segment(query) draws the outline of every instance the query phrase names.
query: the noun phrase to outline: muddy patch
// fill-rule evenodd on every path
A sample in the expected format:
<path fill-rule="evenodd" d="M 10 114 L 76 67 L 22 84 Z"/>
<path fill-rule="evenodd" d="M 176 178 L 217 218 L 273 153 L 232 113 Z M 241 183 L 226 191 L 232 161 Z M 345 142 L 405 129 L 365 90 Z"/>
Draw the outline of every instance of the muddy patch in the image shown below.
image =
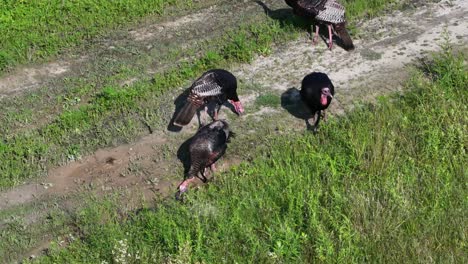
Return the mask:
<path fill-rule="evenodd" d="M 162 135 L 151 135 L 142 139 L 138 143 L 130 145 L 123 145 L 116 148 L 100 150 L 93 154 L 78 161 L 72 162 L 66 165 L 50 171 L 48 177 L 41 179 L 41 182 L 24 185 L 4 193 L 0 194 L 0 210 L 20 204 L 28 203 L 41 198 L 51 195 L 55 196 L 68 195 L 76 191 L 97 190 L 105 192 L 108 191 L 138 187 L 140 194 L 153 195 L 158 189 L 165 188 L 164 183 L 159 180 L 167 176 L 163 173 L 169 170 L 166 165 L 153 158 L 160 156 L 160 152 L 164 151 L 164 147 L 167 141 Z"/>

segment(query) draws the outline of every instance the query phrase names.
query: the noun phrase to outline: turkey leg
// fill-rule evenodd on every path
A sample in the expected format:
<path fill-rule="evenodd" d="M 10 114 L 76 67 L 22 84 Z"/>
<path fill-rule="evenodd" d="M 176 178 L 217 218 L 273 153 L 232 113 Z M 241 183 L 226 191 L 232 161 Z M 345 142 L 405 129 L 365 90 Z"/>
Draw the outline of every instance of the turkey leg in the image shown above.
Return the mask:
<path fill-rule="evenodd" d="M 328 26 L 329 42 L 329 48 L 331 51 L 333 46 L 332 35 L 332 26 L 330 23 Z"/>
<path fill-rule="evenodd" d="M 327 122 L 327 118 L 328 120 L 326 112 L 324 109 L 322 112 L 322 118 L 324 122 Z"/>
<path fill-rule="evenodd" d="M 319 35 L 319 25 L 315 25 L 315 33 L 313 39 L 313 43 L 314 45 L 317 44 L 318 39 Z"/>
<path fill-rule="evenodd" d="M 318 128 L 319 121 L 320 121 L 321 114 L 320 112 L 322 111 L 317 111 L 313 116 L 312 118 L 306 119 L 306 123 L 307 127 L 308 130 L 312 130 L 315 134 L 317 132 Z M 312 120 L 312 122 L 309 121 Z"/>
<path fill-rule="evenodd" d="M 218 119 L 218 114 L 220 110 L 221 106 L 220 104 L 219 107 L 218 106 L 216 110 L 215 108 L 214 115 L 214 121 L 217 121 Z"/>
<path fill-rule="evenodd" d="M 195 177 L 190 177 L 192 178 L 185 179 L 179 186 L 179 188 L 178 186 L 180 192 L 183 193 L 187 191 L 188 189 L 189 184 L 195 180 Z"/>
<path fill-rule="evenodd" d="M 205 121 L 207 122 L 202 125 L 204 125 L 209 123 L 209 117 L 210 119 L 208 106 L 205 106 L 205 110 L 204 108 L 205 112 L 205 118 L 203 119 L 207 119 Z"/>

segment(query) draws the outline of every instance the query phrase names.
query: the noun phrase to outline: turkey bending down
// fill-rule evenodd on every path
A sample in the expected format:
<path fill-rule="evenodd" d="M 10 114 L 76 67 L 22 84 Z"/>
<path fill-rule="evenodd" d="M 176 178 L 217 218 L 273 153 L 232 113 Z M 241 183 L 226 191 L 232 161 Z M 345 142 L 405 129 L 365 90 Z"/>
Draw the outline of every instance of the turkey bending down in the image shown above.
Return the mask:
<path fill-rule="evenodd" d="M 305 103 L 310 110 L 314 117 L 314 124 L 312 128 L 315 133 L 318 127 L 322 112 L 323 110 L 324 119 L 326 118 L 325 111 L 330 104 L 334 95 L 334 87 L 331 81 L 327 75 L 323 73 L 319 72 L 313 72 L 305 77 L 302 82 L 302 85 L 300 93 L 301 100 Z M 311 127 L 309 122 L 306 118 L 306 122 L 309 128 Z"/>
<path fill-rule="evenodd" d="M 208 114 L 208 104 L 211 102 L 216 102 L 217 108 L 214 113 L 214 120 L 218 120 L 218 113 L 222 105 L 228 100 L 234 107 L 237 114 L 241 115 L 244 111 L 243 107 L 237 95 L 237 78 L 231 73 L 222 69 L 215 69 L 206 72 L 192 84 L 188 98 L 185 104 L 174 120 L 174 124 L 180 126 L 185 126 L 190 122 L 198 109 L 203 106 Z"/>
<path fill-rule="evenodd" d="M 190 168 L 187 177 L 179 186 L 179 195 L 187 191 L 189 183 L 198 178 L 204 182 L 208 181 L 205 175 L 206 168 L 210 167 L 211 171 L 215 171 L 215 163 L 219 158 L 223 156 L 227 148 L 227 144 L 233 133 L 229 131 L 229 126 L 227 122 L 223 120 L 218 120 L 206 125 L 199 129 L 197 133 L 193 136 L 189 146 L 190 160 Z"/>
<path fill-rule="evenodd" d="M 328 26 L 329 40 L 329 47 L 331 51 L 333 46 L 332 37 L 332 31 L 340 38 L 343 44 L 343 48 L 348 51 L 354 49 L 354 46 L 349 34 L 346 29 L 345 12 L 345 8 L 336 0 L 285 0 L 288 5 L 292 7 L 295 14 L 303 17 L 315 19 L 315 20 Z M 315 34 L 313 40 L 314 45 L 318 41 L 319 25 L 315 25 Z"/>

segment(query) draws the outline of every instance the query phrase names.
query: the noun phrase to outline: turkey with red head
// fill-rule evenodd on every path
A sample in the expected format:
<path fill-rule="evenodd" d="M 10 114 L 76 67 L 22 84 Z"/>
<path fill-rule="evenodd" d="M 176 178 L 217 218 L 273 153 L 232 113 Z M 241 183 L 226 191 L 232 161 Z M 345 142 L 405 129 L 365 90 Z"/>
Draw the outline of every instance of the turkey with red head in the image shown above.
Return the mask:
<path fill-rule="evenodd" d="M 300 94 L 301 99 L 309 109 L 314 116 L 314 124 L 312 128 L 315 133 L 318 127 L 321 116 L 323 110 L 324 119 L 326 118 L 325 111 L 330 104 L 334 95 L 334 87 L 331 81 L 328 76 L 324 73 L 318 72 L 313 72 L 305 77 L 302 82 Z M 309 122 L 306 118 L 306 123 L 310 129 L 311 126 Z"/>
<path fill-rule="evenodd" d="M 227 122 L 223 120 L 218 120 L 202 127 L 198 131 L 192 138 L 189 145 L 190 163 L 190 167 L 186 178 L 179 186 L 179 195 L 187 191 L 189 183 L 198 178 L 204 182 L 208 181 L 205 175 L 206 168 L 210 167 L 211 171 L 215 171 L 215 162 L 225 154 L 229 141 L 233 134 L 230 130 Z"/>
<path fill-rule="evenodd" d="M 215 69 L 206 72 L 192 84 L 187 100 L 185 104 L 174 120 L 174 124 L 180 126 L 185 126 L 190 122 L 198 109 L 205 106 L 205 110 L 208 114 L 208 104 L 211 102 L 215 102 L 217 106 L 215 110 L 213 119 L 218 120 L 218 113 L 222 105 L 228 100 L 234 107 L 237 114 L 241 115 L 244 111 L 243 107 L 237 95 L 237 78 L 231 73 L 222 69 Z"/>
<path fill-rule="evenodd" d="M 341 39 L 344 49 L 348 51 L 354 49 L 354 46 L 349 34 L 346 29 L 345 10 L 344 6 L 340 4 L 337 0 L 285 0 L 286 3 L 293 8 L 294 13 L 299 16 L 313 19 L 320 23 L 327 24 L 329 36 L 329 47 L 331 51 L 333 46 L 332 35 L 332 31 Z M 314 45 L 318 41 L 319 25 L 315 25 L 315 34 L 313 40 Z"/>

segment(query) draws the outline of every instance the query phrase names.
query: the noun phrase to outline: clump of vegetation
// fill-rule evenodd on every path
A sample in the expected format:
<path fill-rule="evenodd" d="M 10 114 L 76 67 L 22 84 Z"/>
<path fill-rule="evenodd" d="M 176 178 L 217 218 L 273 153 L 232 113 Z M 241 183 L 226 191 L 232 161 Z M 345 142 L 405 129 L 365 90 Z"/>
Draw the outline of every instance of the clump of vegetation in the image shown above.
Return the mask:
<path fill-rule="evenodd" d="M 276 94 L 264 94 L 257 97 L 255 103 L 257 106 L 276 107 L 280 106 L 281 102 L 280 96 L 279 96 Z"/>
<path fill-rule="evenodd" d="M 367 1 L 357 0 L 343 0 L 339 1 L 346 7 L 346 14 L 349 19 L 352 20 L 360 19 L 364 17 L 373 17 L 377 15 L 385 8 L 393 5 L 394 6 L 400 5 L 408 1 L 402 0 L 371 0 Z"/>
<path fill-rule="evenodd" d="M 115 262 L 119 261 L 151 263 L 176 262 L 227 263 L 356 262 L 422 262 L 437 261 L 466 262 L 465 244 L 466 172 L 463 165 L 467 163 L 466 142 L 468 79 L 464 56 L 454 56 L 449 50 L 427 63 L 407 84 L 409 91 L 405 95 L 381 98 L 378 103 L 357 108 L 352 114 L 339 119 L 333 119 L 317 134 L 272 136 L 269 150 L 249 164 L 244 164 L 223 175 L 201 191 L 189 193 L 184 204 L 173 202 L 159 204 L 155 210 L 142 210 L 137 214 L 129 214 L 123 222 L 117 213 L 118 205 L 97 202 L 87 208 L 77 212 L 74 226 L 79 229 L 82 239 L 71 243 L 67 248 L 54 247 L 39 263 L 73 262 Z"/>

